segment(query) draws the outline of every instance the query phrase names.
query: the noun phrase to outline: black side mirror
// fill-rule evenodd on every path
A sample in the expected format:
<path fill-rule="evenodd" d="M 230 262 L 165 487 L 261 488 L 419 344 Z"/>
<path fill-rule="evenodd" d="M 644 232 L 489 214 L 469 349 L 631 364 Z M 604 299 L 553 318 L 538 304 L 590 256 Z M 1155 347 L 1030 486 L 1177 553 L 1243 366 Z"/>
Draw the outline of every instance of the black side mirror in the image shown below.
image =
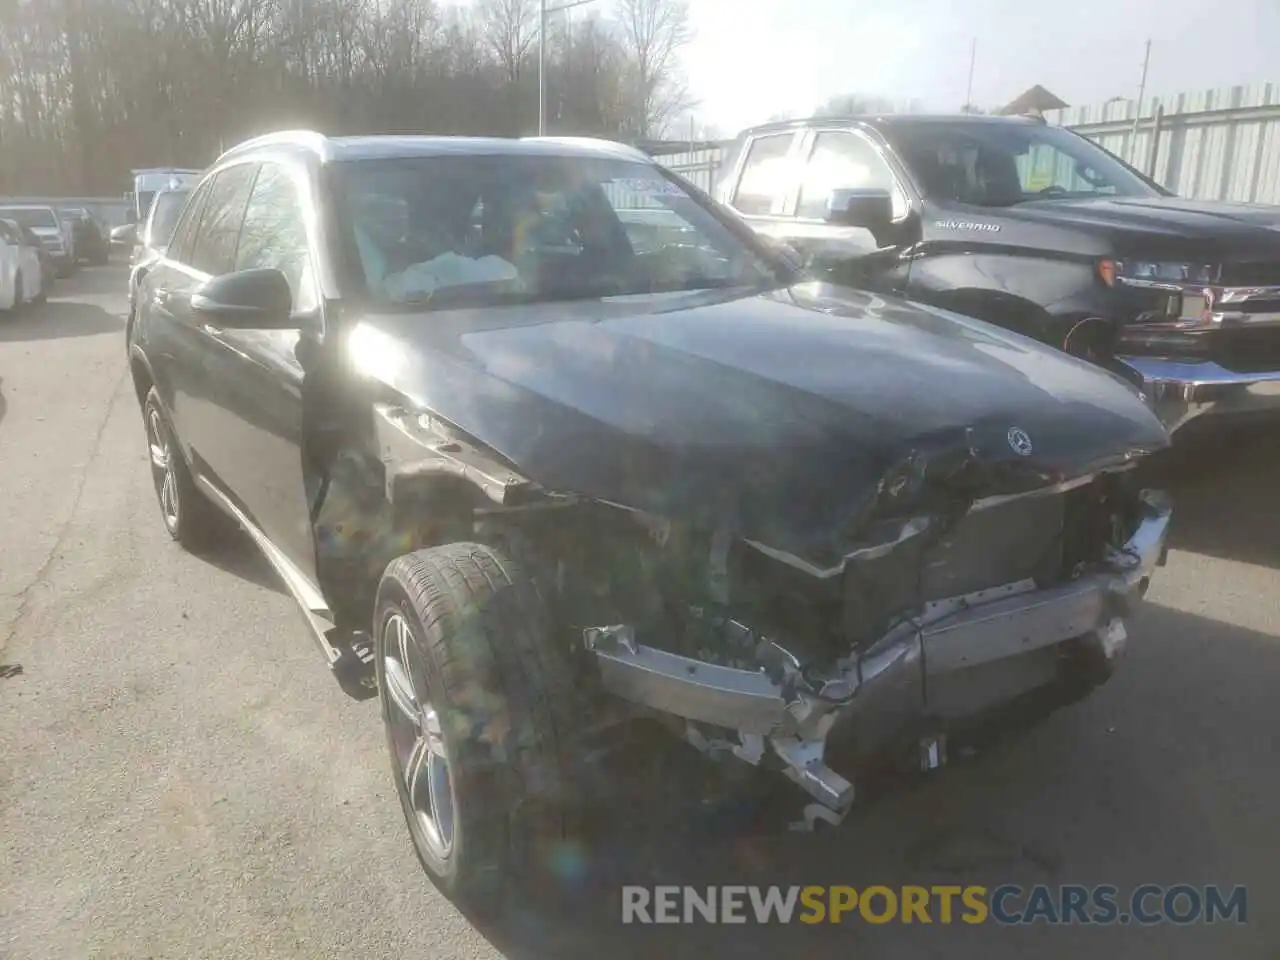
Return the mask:
<path fill-rule="evenodd" d="M 214 326 L 229 329 L 264 330 L 292 330 L 302 328 L 302 320 L 293 316 L 293 297 L 287 278 L 279 269 L 264 268 L 239 271 L 213 278 L 200 285 L 191 295 L 191 308 L 198 318 Z"/>
<path fill-rule="evenodd" d="M 866 228 L 876 235 L 890 227 L 893 215 L 891 194 L 885 189 L 837 189 L 830 194 L 825 218 L 829 223 Z"/>

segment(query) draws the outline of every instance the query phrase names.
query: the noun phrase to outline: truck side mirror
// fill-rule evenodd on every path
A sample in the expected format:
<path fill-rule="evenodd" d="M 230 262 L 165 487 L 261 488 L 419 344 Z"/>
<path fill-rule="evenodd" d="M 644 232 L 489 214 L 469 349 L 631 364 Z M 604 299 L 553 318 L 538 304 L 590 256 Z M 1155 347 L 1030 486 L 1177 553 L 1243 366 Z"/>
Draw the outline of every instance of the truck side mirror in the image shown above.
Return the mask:
<path fill-rule="evenodd" d="M 890 192 L 882 189 L 835 189 L 829 196 L 825 218 L 828 223 L 866 228 L 877 235 L 891 227 L 893 212 Z"/>

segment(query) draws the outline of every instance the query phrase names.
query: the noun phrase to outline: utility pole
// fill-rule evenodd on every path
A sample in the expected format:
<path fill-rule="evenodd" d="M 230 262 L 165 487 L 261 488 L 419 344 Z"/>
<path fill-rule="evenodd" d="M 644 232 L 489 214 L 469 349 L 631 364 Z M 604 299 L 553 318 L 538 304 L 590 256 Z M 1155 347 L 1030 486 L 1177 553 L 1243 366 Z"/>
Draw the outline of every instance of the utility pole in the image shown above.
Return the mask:
<path fill-rule="evenodd" d="M 1131 135 L 1130 163 L 1136 166 L 1138 157 L 1137 137 L 1142 111 L 1142 104 L 1147 81 L 1152 41 L 1148 39 L 1145 44 L 1145 50 Z"/>
<path fill-rule="evenodd" d="M 976 37 L 972 39 L 971 48 L 971 53 L 965 102 L 963 108 L 967 113 L 973 105 L 972 98 L 973 83 L 976 61 L 976 54 L 977 42 Z"/>
<path fill-rule="evenodd" d="M 551 7 L 547 6 L 547 0 L 539 0 L 538 55 L 538 136 L 546 135 L 546 78 L 545 39 L 548 14 L 567 10 L 593 2 L 595 0 L 574 0 Z"/>
<path fill-rule="evenodd" d="M 538 136 L 544 136 L 546 131 L 545 115 L 546 111 L 545 66 L 545 38 L 548 10 L 546 0 L 539 0 L 538 44 L 537 49 L 538 65 L 537 69 L 538 77 Z"/>

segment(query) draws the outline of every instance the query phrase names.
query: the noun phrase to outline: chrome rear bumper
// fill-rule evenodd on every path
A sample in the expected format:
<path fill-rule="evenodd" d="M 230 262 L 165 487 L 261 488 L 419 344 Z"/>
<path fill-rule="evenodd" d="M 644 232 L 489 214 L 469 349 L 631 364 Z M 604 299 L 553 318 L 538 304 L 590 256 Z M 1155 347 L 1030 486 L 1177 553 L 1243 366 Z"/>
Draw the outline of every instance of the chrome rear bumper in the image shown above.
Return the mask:
<path fill-rule="evenodd" d="M 1119 356 L 1119 360 L 1132 371 L 1133 378 L 1139 383 L 1155 411 L 1170 432 L 1175 431 L 1190 421 L 1205 415 L 1246 415 L 1272 412 L 1280 417 L 1280 370 L 1244 373 L 1228 370 L 1213 361 L 1179 360 L 1137 356 Z"/>
<path fill-rule="evenodd" d="M 822 761 L 824 742 L 838 720 L 891 725 L 910 714 L 927 713 L 925 677 L 940 677 L 1084 638 L 1109 660 L 1121 653 L 1125 638 L 1123 619 L 1146 591 L 1153 569 L 1164 562 L 1171 509 L 1158 494 L 1145 498 L 1145 517 L 1123 549 L 1116 550 L 1091 574 L 1061 586 L 1039 590 L 1029 581 L 929 605 L 917 620 L 897 626 L 857 659 L 842 661 L 839 671 L 821 681 L 821 696 L 813 696 L 813 677 L 799 683 L 797 673 L 730 668 L 676 654 L 637 642 L 634 632 L 625 625 L 587 629 L 583 640 L 595 657 L 604 689 L 622 698 L 679 718 L 737 732 L 741 742 L 767 740 L 798 782 L 823 804 L 835 807 L 834 797 Z M 760 661 L 776 663 L 795 659 L 766 640 L 761 645 L 773 648 Z"/>

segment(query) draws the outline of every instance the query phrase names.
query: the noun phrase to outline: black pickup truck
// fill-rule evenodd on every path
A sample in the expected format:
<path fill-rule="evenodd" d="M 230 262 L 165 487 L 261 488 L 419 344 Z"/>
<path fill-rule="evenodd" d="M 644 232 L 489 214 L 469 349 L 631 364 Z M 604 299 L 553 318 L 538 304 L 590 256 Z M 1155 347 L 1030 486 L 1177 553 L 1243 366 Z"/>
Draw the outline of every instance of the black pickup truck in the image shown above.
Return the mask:
<path fill-rule="evenodd" d="M 1176 196 L 1085 137 L 1037 118 L 903 115 L 792 121 L 751 128 L 738 136 L 724 158 L 716 194 L 763 235 L 789 244 L 818 270 L 837 282 L 926 303 L 994 323 L 1108 367 L 1141 387 L 1171 431 L 1203 414 L 1280 414 L 1280 207 L 1187 200 Z"/>

